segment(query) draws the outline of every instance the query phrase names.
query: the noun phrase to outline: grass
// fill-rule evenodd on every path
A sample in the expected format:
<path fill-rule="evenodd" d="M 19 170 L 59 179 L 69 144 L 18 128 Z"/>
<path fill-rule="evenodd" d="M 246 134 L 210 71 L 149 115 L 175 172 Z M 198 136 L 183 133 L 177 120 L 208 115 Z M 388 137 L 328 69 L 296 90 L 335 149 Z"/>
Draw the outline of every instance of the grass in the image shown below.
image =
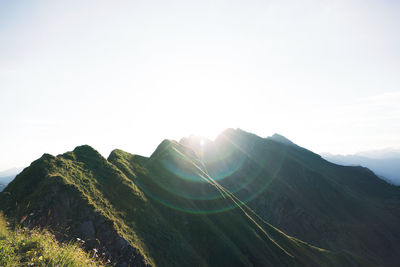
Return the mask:
<path fill-rule="evenodd" d="M 13 230 L 9 229 L 7 223 L 2 214 L 0 214 L 0 266 L 87 266 L 105 266 L 105 264 L 101 262 L 94 252 L 90 254 L 84 252 L 81 248 L 78 243 L 72 243 L 72 242 L 65 244 L 59 243 L 52 234 L 44 230 L 29 230 L 25 228 L 17 228 Z"/>

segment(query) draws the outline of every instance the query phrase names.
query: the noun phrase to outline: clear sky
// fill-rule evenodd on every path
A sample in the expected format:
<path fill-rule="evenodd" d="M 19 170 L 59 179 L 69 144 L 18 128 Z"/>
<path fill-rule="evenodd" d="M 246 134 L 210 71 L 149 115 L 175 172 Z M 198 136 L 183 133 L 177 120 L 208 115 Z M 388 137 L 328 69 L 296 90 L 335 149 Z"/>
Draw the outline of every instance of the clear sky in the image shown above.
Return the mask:
<path fill-rule="evenodd" d="M 295 142 L 316 152 L 349 153 L 365 150 L 400 146 L 400 1 L 375 0 L 358 0 L 254 1 L 250 0 L 154 1 L 25 1 L 3 0 L 0 4 L 0 170 L 27 165 L 45 152 L 56 155 L 71 150 L 77 145 L 89 144 L 107 157 L 112 148 L 120 148 L 129 152 L 148 156 L 164 138 L 178 139 L 193 133 L 213 138 L 227 127 L 239 128 L 264 136 L 280 133 Z"/>

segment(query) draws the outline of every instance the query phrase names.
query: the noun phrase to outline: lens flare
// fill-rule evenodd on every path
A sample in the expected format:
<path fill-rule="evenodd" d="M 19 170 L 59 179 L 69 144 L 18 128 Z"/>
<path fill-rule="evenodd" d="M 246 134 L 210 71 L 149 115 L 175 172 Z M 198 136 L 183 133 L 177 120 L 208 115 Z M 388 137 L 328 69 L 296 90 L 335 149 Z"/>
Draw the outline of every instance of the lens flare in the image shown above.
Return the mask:
<path fill-rule="evenodd" d="M 233 196 L 239 198 L 244 205 L 262 193 L 275 178 L 279 172 L 286 155 L 286 150 L 274 154 L 275 168 L 265 168 L 270 162 L 261 160 L 257 156 L 257 150 L 245 146 L 226 137 L 224 143 L 207 145 L 208 150 L 204 150 L 200 143 L 200 149 L 195 152 L 187 147 L 183 146 L 178 143 L 171 143 L 161 149 L 156 158 L 151 158 L 146 167 L 148 171 L 148 176 L 137 181 L 138 186 L 152 198 L 164 205 L 180 211 L 198 214 L 218 213 L 238 207 L 239 202 L 231 200 Z"/>

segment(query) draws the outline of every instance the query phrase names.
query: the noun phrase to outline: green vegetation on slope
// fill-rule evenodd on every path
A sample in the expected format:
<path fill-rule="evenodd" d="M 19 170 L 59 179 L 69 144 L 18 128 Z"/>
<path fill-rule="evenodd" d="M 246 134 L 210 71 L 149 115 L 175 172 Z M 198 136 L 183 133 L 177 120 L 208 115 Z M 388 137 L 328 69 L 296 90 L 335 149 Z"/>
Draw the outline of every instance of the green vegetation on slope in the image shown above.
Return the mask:
<path fill-rule="evenodd" d="M 8 227 L 6 221 L 0 212 L 0 266 L 55 266 L 74 266 L 78 267 L 85 266 L 104 266 L 104 264 L 99 260 L 94 251 L 90 255 L 84 252 L 78 244 L 71 243 L 65 244 L 60 244 L 50 232 L 46 231 L 32 230 L 28 230 L 24 228 L 18 228 L 11 231 Z"/>
<path fill-rule="evenodd" d="M 270 225 L 260 218 L 244 204 L 209 176 L 203 164 L 192 150 L 173 141 L 164 140 L 150 158 L 139 157 L 120 150 L 113 151 L 108 160 L 126 173 L 149 198 L 150 204 L 158 210 L 158 229 L 144 236 L 143 240 L 147 245 L 155 260 L 160 266 L 181 264 L 185 265 L 234 266 L 348 266 L 362 262 L 348 254 L 342 253 L 335 253 L 317 248 L 286 235 Z M 157 236 L 168 235 L 168 231 L 177 233 L 172 238 L 176 243 L 169 239 L 157 239 Z M 163 248 L 170 246 L 167 254 Z M 175 250 L 170 244 L 176 244 Z"/>
<path fill-rule="evenodd" d="M 0 207 L 8 216 L 19 220 L 24 216 L 28 215 L 25 224 L 31 226 L 43 226 L 53 230 L 61 239 L 66 240 L 81 238 L 86 240 L 85 249 L 96 249 L 114 261 L 124 261 L 128 263 L 132 260 L 141 261 L 137 254 L 141 254 L 143 258 L 148 254 L 145 246 L 138 240 L 133 227 L 126 224 L 127 210 L 135 214 L 135 210 L 146 205 L 146 199 L 131 180 L 127 179 L 125 175 L 101 156 L 98 152 L 88 146 L 81 146 L 72 151 L 56 157 L 46 154 L 34 162 L 19 175 L 8 186 L 1 196 Z M 150 258 L 144 260 L 151 262 Z"/>
<path fill-rule="evenodd" d="M 53 231 L 60 240 L 72 240 L 78 237 L 85 240 L 85 249 L 97 249 L 114 263 L 136 266 L 333 266 L 345 266 L 362 265 L 359 260 L 346 253 L 335 253 L 317 248 L 287 235 L 268 224 L 209 175 L 208 171 L 200 158 L 189 148 L 174 141 L 164 140 L 150 158 L 141 157 L 118 150 L 114 150 L 107 160 L 89 146 L 78 147 L 73 151 L 56 157 L 45 155 L 23 171 L 0 195 L 0 209 L 18 222 L 27 215 L 23 223 L 29 226 L 44 226 Z"/>
<path fill-rule="evenodd" d="M 316 246 L 335 251 L 347 251 L 382 266 L 398 266 L 398 255 L 400 251 L 400 230 L 398 226 L 400 222 L 400 190 L 376 177 L 372 172 L 364 168 L 339 166 L 323 160 L 320 156 L 305 149 L 278 135 L 268 138 L 264 138 L 239 130 L 228 129 L 213 142 L 209 142 L 207 147 L 198 148 L 196 138 L 182 140 L 186 145 L 196 149 L 196 153 L 200 155 L 209 174 L 217 179 L 220 184 L 232 192 L 265 220 L 286 233 Z"/>

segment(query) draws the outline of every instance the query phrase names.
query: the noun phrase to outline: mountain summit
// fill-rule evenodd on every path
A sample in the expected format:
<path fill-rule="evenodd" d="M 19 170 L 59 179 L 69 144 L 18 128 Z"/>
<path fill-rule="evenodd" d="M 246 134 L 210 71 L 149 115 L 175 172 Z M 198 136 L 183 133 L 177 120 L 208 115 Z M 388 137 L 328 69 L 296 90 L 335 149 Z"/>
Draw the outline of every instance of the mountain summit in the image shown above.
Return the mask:
<path fill-rule="evenodd" d="M 270 137 L 269 138 L 273 140 L 284 144 L 291 145 L 295 145 L 294 143 L 285 137 L 279 134 L 276 133 L 274 134 Z"/>

